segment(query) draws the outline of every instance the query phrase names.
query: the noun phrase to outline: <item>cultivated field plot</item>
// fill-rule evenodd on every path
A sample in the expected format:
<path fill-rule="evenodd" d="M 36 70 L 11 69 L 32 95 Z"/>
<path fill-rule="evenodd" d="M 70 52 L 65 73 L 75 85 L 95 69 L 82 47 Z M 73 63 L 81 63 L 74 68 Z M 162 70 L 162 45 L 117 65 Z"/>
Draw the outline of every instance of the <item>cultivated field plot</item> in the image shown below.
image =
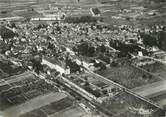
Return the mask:
<path fill-rule="evenodd" d="M 105 8 L 107 12 L 103 12 L 102 16 L 104 17 L 104 21 L 110 24 L 115 25 L 129 25 L 141 27 L 141 28 L 156 24 L 160 24 L 165 25 L 166 23 L 165 19 L 166 15 L 164 12 L 165 10 L 165 6 L 166 2 L 160 3 L 152 3 L 145 1 L 135 1 L 131 2 L 127 0 L 122 0 L 114 2 L 109 2 L 109 0 L 105 0 L 103 1 L 105 6 L 100 8 L 100 9 L 105 11 Z M 157 14 L 153 16 L 147 15 L 147 13 L 151 11 L 153 10 L 157 11 Z M 119 14 L 121 14 L 125 17 L 121 18 L 122 17 L 116 18 L 112 18 L 112 16 L 119 16 Z M 131 16 L 132 15 L 127 15 L 130 13 L 138 17 L 135 18 L 131 18 Z M 122 11 L 124 9 L 129 11 L 127 13 Z M 130 20 L 126 20 L 126 18 L 129 16 L 131 19 Z M 108 4 L 113 5 L 111 6 L 107 6 Z M 142 7 L 143 9 L 140 8 Z"/>
<path fill-rule="evenodd" d="M 54 102 L 50 104 L 34 110 L 32 111 L 19 116 L 20 117 L 46 117 L 51 115 L 55 113 L 62 112 L 66 109 L 69 108 L 71 108 L 73 104 L 73 100 L 68 97 L 67 97 L 65 98 L 64 98 L 58 101 Z"/>
<path fill-rule="evenodd" d="M 50 4 L 53 6 L 68 6 L 84 8 L 89 9 L 92 7 L 98 7 L 102 12 L 102 16 L 104 17 L 104 21 L 107 23 L 114 25 L 122 25 L 127 24 L 135 26 L 145 26 L 157 24 L 166 24 L 165 17 L 166 19 L 165 8 L 166 7 L 164 7 L 166 3 L 153 3 L 145 1 L 145 2 L 141 0 L 142 1 L 136 2 L 138 1 L 133 1 L 119 0 L 115 1 L 109 0 L 76 0 L 27 0 L 29 1 L 24 0 L 20 1 L 21 0 L 0 0 L 0 11 L 7 11 L 7 13 L 0 13 L 0 17 L 8 17 L 12 16 L 21 15 L 26 16 L 26 15 L 30 16 L 35 15 L 36 17 L 36 14 L 32 13 L 27 13 L 24 15 L 23 13 L 19 14 L 20 13 L 16 14 L 12 11 L 18 10 L 32 8 L 38 8 L 42 7 L 42 8 L 46 7 L 47 9 L 49 3 Z M 128 13 L 122 11 L 125 9 L 136 16 L 137 15 L 139 16 L 130 20 L 126 20 L 125 18 L 128 17 Z M 158 13 L 157 15 L 153 16 L 146 15 L 148 14 L 146 13 L 152 10 L 156 10 Z M 119 16 L 117 15 L 121 14 L 125 16 L 122 20 L 122 18 L 116 19 L 112 18 L 112 16 Z M 145 10 L 139 9 L 136 7 L 141 7 L 145 8 Z M 87 15 L 87 11 L 85 9 L 85 13 L 81 13 L 80 11 L 80 14 L 84 14 Z M 75 15 L 79 15 L 77 11 L 76 14 L 72 14 Z M 107 12 L 105 12 L 105 9 L 107 9 Z M 81 11 L 84 12 L 84 10 Z"/>
<path fill-rule="evenodd" d="M 35 8 L 42 7 L 42 8 L 46 6 L 50 3 L 50 4 L 52 3 L 51 0 L 39 0 L 41 1 L 35 0 L 27 0 L 29 1 L 25 0 L 0 0 L 0 16 L 1 18 L 15 16 L 24 16 L 29 18 L 30 17 L 40 16 L 39 13 L 38 13 L 34 11 L 26 11 L 32 8 Z M 17 12 L 17 11 L 21 10 L 22 10 L 21 12 Z M 3 13 L 4 12 L 6 13 Z"/>
<path fill-rule="evenodd" d="M 154 64 L 145 65 L 140 68 L 142 68 L 150 72 L 155 75 L 163 78 L 164 79 L 166 79 L 166 65 L 158 63 L 154 63 Z"/>
<path fill-rule="evenodd" d="M 149 99 L 153 100 L 155 102 L 156 102 L 160 105 L 165 109 L 166 109 L 166 92 L 162 94 L 154 97 Z"/>
<path fill-rule="evenodd" d="M 47 116 L 43 111 L 39 110 L 34 110 L 34 111 L 24 114 L 26 115 L 22 115 L 19 117 L 47 117 Z"/>
<path fill-rule="evenodd" d="M 110 67 L 103 71 L 97 71 L 97 73 L 109 79 L 126 87 L 130 89 L 144 85 L 159 81 L 160 79 L 151 75 L 146 73 L 146 72 L 143 71 L 133 67 L 129 65 L 123 65 L 115 67 Z"/>
<path fill-rule="evenodd" d="M 53 117 L 91 117 L 91 114 L 90 113 L 86 113 L 84 109 L 76 105 L 76 106 L 71 107 L 73 108 L 68 108 L 62 112 L 57 113 L 52 116 Z"/>
<path fill-rule="evenodd" d="M 36 17 L 41 17 L 43 16 L 34 10 L 30 9 L 28 10 L 20 11 L 14 12 L 15 15 L 27 18 Z"/>
<path fill-rule="evenodd" d="M 113 113 L 113 115 L 120 117 L 161 117 L 164 113 L 165 112 L 152 105 L 132 95 L 126 92 L 122 92 L 124 93 L 121 93 L 115 96 L 102 104 L 102 106 L 107 108 L 109 111 Z"/>
<path fill-rule="evenodd" d="M 15 82 L 9 83 L 0 84 L 0 110 L 3 110 L 9 108 L 9 107 L 18 105 L 27 101 L 38 96 L 43 95 L 52 91 L 57 91 L 59 90 L 54 87 L 53 87 L 45 82 L 45 81 L 38 78 L 33 75 L 31 75 L 26 79 Z"/>
<path fill-rule="evenodd" d="M 57 3 L 61 3 L 68 4 L 78 4 L 78 3 L 83 5 L 86 4 L 93 4 L 98 3 L 98 0 L 53 0 Z"/>

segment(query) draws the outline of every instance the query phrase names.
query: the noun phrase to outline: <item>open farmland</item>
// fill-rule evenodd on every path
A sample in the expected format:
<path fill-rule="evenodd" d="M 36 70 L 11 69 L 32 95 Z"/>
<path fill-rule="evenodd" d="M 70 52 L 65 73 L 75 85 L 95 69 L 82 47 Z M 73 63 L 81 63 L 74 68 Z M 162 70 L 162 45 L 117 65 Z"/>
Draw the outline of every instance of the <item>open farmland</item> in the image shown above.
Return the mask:
<path fill-rule="evenodd" d="M 3 113 L 4 116 L 6 116 L 19 117 L 38 117 L 59 116 L 65 117 L 65 114 L 69 114 L 73 117 L 78 117 L 86 114 L 84 110 L 80 107 L 76 106 L 73 105 L 73 98 L 67 96 L 65 93 L 60 92 L 59 93 L 57 88 L 51 85 L 46 83 L 45 80 L 43 80 L 28 72 L 24 74 L 24 75 L 28 76 L 25 80 L 24 78 L 25 76 L 21 75 L 19 81 L 17 81 L 9 82 L 9 80 L 19 79 L 16 77 L 12 77 L 12 79 L 8 78 L 9 79 L 5 81 L 8 83 L 1 83 L 0 86 L 0 105 L 1 105 L 0 109 Z M 75 113 L 71 113 L 71 111 L 73 112 Z M 64 113 L 61 112 L 65 111 L 64 112 Z M 75 112 L 78 111 L 78 113 Z"/>
<path fill-rule="evenodd" d="M 22 0 L 0 0 L 0 11 L 7 11 L 7 13 L 0 13 L 0 17 L 19 16 L 31 16 L 29 17 L 41 16 L 41 14 L 37 13 L 35 15 L 35 11 L 27 11 L 27 9 L 32 9 L 30 8 L 37 9 L 42 7 L 43 8 L 48 8 L 48 4 L 50 4 L 53 6 L 62 7 L 69 6 L 81 8 L 84 9 L 85 7 L 87 11 L 89 9 L 92 7 L 96 7 L 100 9 L 101 11 L 101 15 L 104 19 L 105 22 L 112 25 L 119 25 L 123 24 L 141 27 L 143 26 L 147 26 L 155 24 L 160 24 L 164 25 L 166 24 L 165 17 L 166 19 L 165 9 L 165 5 L 166 3 L 159 3 L 161 2 L 154 3 L 147 1 L 149 0 L 143 1 L 135 1 L 130 2 L 125 0 L 121 1 L 117 0 L 118 1 L 107 0 L 103 1 L 99 0 L 32 0 L 28 1 Z M 156 15 L 152 16 L 148 15 L 149 11 L 150 13 L 152 11 L 156 11 L 157 13 Z M 15 10 L 24 10 L 22 9 L 26 10 L 24 12 L 20 11 L 19 12 L 15 12 Z M 130 15 L 132 14 L 137 17 L 134 18 Z M 123 17 L 120 17 L 122 13 Z M 131 20 L 125 20 L 127 19 L 125 18 L 129 19 Z"/>
<path fill-rule="evenodd" d="M 56 102 L 51 103 L 47 105 L 32 111 L 24 114 L 22 115 L 20 115 L 20 117 L 24 117 L 35 116 L 33 115 L 37 114 L 37 116 L 42 117 L 46 117 L 48 116 L 44 113 L 47 113 L 49 115 L 56 113 L 60 111 L 62 111 L 66 109 L 67 108 L 71 107 L 72 105 L 72 100 L 68 98 L 64 98 Z"/>
<path fill-rule="evenodd" d="M 18 105 L 27 101 L 33 98 L 50 92 L 50 89 L 53 88 L 52 90 L 58 90 L 56 89 L 55 89 L 51 86 L 46 84 L 44 80 L 36 79 L 36 78 L 33 74 L 29 75 L 27 79 L 21 80 L 24 78 L 21 78 L 26 76 L 21 76 L 20 75 L 20 81 L 12 82 L 5 81 L 9 83 L 7 83 L 1 84 L 0 89 L 0 101 L 1 105 L 0 109 L 3 110 L 4 110 L 10 107 Z M 12 80 L 16 79 L 19 76 L 15 76 L 15 79 L 14 76 Z M 25 74 L 23 75 L 27 75 L 29 74 Z"/>

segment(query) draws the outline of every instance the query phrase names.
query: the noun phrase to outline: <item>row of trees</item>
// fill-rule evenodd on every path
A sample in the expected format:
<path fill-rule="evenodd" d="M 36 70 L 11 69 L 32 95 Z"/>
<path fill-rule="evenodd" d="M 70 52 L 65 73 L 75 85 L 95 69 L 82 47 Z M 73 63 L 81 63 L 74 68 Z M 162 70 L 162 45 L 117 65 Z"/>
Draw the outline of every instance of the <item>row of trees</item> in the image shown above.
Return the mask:
<path fill-rule="evenodd" d="M 86 16 L 74 17 L 68 16 L 70 17 L 66 17 L 64 21 L 64 22 L 71 23 L 86 23 L 97 22 L 97 18 L 90 16 Z"/>

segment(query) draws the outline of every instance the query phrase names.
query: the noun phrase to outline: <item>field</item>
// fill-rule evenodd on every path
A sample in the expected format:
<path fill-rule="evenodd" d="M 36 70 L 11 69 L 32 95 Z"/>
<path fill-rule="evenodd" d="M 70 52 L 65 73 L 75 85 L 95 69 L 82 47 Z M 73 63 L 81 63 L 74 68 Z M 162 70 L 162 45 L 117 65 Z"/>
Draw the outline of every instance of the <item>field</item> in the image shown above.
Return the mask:
<path fill-rule="evenodd" d="M 156 102 L 160 105 L 165 109 L 166 109 L 166 92 L 162 94 L 154 97 L 153 98 L 149 98 L 152 100 Z"/>
<path fill-rule="evenodd" d="M 72 100 L 69 98 L 66 98 L 62 99 L 59 101 L 54 102 L 50 104 L 37 109 L 32 111 L 19 116 L 20 117 L 47 117 L 47 115 L 51 115 L 60 111 L 62 111 L 66 109 L 67 108 L 68 108 L 72 106 Z"/>
<path fill-rule="evenodd" d="M 82 11 L 86 9 L 87 10 L 91 8 L 92 7 L 97 7 L 101 10 L 102 14 L 101 15 L 104 19 L 105 22 L 112 25 L 124 25 L 124 24 L 128 25 L 139 26 L 138 27 L 154 25 L 155 24 L 159 24 L 166 25 L 166 21 L 165 20 L 166 16 L 165 9 L 165 5 L 166 3 L 162 3 L 156 2 L 156 3 L 145 1 L 134 1 L 130 2 L 125 0 L 121 1 L 117 0 L 118 1 L 106 0 L 103 1 L 99 0 L 32 0 L 28 1 L 24 0 L 0 0 L 0 11 L 6 11 L 8 12 L 4 14 L 1 12 L 0 15 L 1 19 L 3 17 L 17 16 L 22 16 L 37 17 L 42 15 L 34 12 L 36 11 L 26 11 L 31 9 L 32 8 L 36 9 L 40 8 L 44 8 L 48 9 L 48 4 L 51 4 L 51 6 L 59 7 L 63 8 L 64 7 L 69 6 L 77 8 L 82 8 Z M 151 16 L 146 14 L 151 11 L 154 10 L 157 12 L 157 15 Z M 127 17 L 131 17 L 131 14 L 136 15 L 137 15 L 136 20 L 132 18 L 130 19 L 132 20 L 126 20 L 125 18 Z M 124 14 L 124 20 L 123 18 L 117 19 L 111 17 L 113 16 L 118 16 L 122 14 L 123 16 Z M 18 10 L 25 10 L 24 12 L 20 11 L 18 12 L 14 12 Z M 138 8 L 143 6 L 144 10 Z M 126 12 L 122 10 L 128 10 L 130 11 L 126 13 Z M 88 13 L 84 13 L 82 14 L 86 14 Z"/>
<path fill-rule="evenodd" d="M 32 75 L 26 79 L 22 80 L 21 78 L 20 81 L 9 83 L 1 84 L 0 87 L 0 110 L 3 110 L 8 108 L 14 106 L 18 105 L 27 101 L 38 96 L 44 95 L 44 94 L 48 93 L 53 90 L 55 91 L 59 91 L 58 90 L 49 85 L 43 80 L 41 80 Z"/>
<path fill-rule="evenodd" d="M 125 116 L 130 117 L 158 117 L 162 115 L 164 113 L 160 110 L 159 110 L 155 107 L 135 97 L 129 94 L 129 93 L 124 92 L 122 93 L 117 95 L 113 98 L 112 98 L 108 101 L 104 103 L 103 104 L 104 108 L 105 106 L 106 108 L 117 116 L 121 116 L 121 117 Z M 140 111 L 142 108 L 142 114 Z"/>
<path fill-rule="evenodd" d="M 47 116 L 52 117 L 78 117 L 85 116 L 90 117 L 90 114 L 85 112 L 79 105 L 73 105 L 73 100 L 71 98 L 65 97 L 67 98 L 64 98 L 60 100 L 49 104 L 45 106 L 43 106 L 39 108 L 24 114 L 19 116 L 20 117 L 49 117 Z"/>
<path fill-rule="evenodd" d="M 166 79 L 166 65 L 158 63 L 156 63 L 154 64 L 142 66 L 142 68 L 154 74 L 155 75 L 164 79 Z"/>
<path fill-rule="evenodd" d="M 113 67 L 107 68 L 106 70 L 102 71 L 98 71 L 97 73 L 109 79 L 114 81 L 115 82 L 120 84 L 130 89 L 141 86 L 148 84 L 152 84 L 151 83 L 159 81 L 160 79 L 156 77 L 150 75 L 146 73 L 145 72 L 133 67 L 129 65 L 121 65 L 123 66 Z"/>

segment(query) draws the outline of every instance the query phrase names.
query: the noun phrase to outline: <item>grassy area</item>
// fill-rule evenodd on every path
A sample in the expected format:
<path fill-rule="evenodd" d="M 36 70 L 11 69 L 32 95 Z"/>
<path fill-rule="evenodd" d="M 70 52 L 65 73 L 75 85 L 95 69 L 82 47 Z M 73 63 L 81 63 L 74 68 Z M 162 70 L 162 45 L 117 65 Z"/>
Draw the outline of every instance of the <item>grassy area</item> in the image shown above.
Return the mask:
<path fill-rule="evenodd" d="M 129 65 L 121 65 L 123 66 L 113 67 L 107 68 L 106 70 L 102 71 L 98 71 L 97 73 L 105 77 L 126 87 L 131 89 L 137 87 L 148 84 L 152 84 L 151 83 L 159 81 L 161 79 L 155 78 L 157 77 L 150 76 L 146 73 L 145 72 L 135 68 Z"/>
<path fill-rule="evenodd" d="M 158 63 L 155 63 L 153 64 L 142 66 L 142 68 L 152 73 L 157 76 L 162 77 L 164 79 L 166 79 L 166 65 Z"/>

